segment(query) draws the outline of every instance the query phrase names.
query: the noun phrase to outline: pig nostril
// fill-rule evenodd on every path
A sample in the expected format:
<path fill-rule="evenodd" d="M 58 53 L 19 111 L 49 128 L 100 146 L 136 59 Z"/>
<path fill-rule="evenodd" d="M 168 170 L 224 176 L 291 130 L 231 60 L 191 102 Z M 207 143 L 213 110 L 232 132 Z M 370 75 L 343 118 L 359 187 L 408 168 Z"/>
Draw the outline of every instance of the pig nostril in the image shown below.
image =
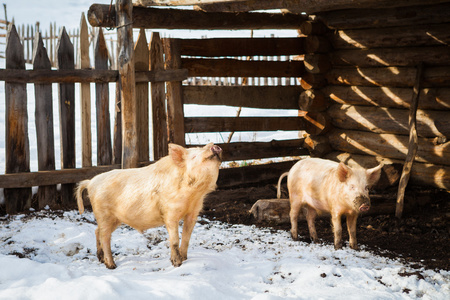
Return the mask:
<path fill-rule="evenodd" d="M 221 152 L 222 152 L 222 150 L 219 146 L 215 145 L 211 147 L 211 151 L 214 153 L 218 153 L 217 154 Z"/>

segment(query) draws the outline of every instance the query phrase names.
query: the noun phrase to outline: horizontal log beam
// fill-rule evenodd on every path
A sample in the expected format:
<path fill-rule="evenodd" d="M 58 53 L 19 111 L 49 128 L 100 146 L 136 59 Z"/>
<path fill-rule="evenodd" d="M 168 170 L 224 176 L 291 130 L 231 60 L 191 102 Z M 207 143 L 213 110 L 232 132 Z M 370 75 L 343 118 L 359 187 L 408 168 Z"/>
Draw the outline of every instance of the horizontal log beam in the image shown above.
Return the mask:
<path fill-rule="evenodd" d="M 203 39 L 180 39 L 181 55 L 192 56 L 216 57 L 225 56 L 270 56 L 293 55 L 305 54 L 304 45 L 306 37 L 298 37 L 296 38 L 225 38 Z"/>
<path fill-rule="evenodd" d="M 299 86 L 182 86 L 183 98 L 184 104 L 217 105 L 224 105 L 242 107 L 273 109 L 298 109 L 298 98 L 303 89 Z"/>
<path fill-rule="evenodd" d="M 331 147 L 335 150 L 357 154 L 362 154 L 376 156 L 380 156 L 389 158 L 403 160 L 406 158 L 408 147 L 408 136 L 389 134 L 380 134 L 351 130 L 333 130 L 328 135 Z M 450 142 L 438 143 L 435 139 L 423 138 L 418 138 L 418 147 L 415 159 L 418 162 L 450 166 Z"/>
<path fill-rule="evenodd" d="M 371 106 L 363 106 L 343 105 L 335 104 L 330 107 L 327 112 L 331 118 L 333 125 L 338 128 L 367 131 L 377 133 L 384 133 L 409 135 L 409 128 L 408 111 L 403 109 L 375 107 Z M 450 137 L 450 124 L 449 111 L 421 110 L 417 110 L 417 131 L 419 136 L 426 137 Z"/>
<path fill-rule="evenodd" d="M 410 67 L 385 67 L 371 68 L 337 67 L 332 69 L 324 75 L 330 85 L 373 86 L 398 87 L 413 87 L 415 80 L 416 72 L 416 68 Z M 422 85 L 424 87 L 446 87 L 450 86 L 450 66 L 445 66 L 441 67 L 427 67 L 424 71 Z"/>
<path fill-rule="evenodd" d="M 376 106 L 398 108 L 404 108 L 409 109 L 412 97 L 413 90 L 409 88 L 381 87 L 347 86 L 334 86 L 330 85 L 320 91 L 325 95 L 325 96 L 334 101 L 341 104 L 362 105 Z M 419 99 L 419 109 L 442 110 L 450 110 L 450 88 L 426 88 L 420 90 Z"/>
<path fill-rule="evenodd" d="M 181 67 L 189 70 L 189 76 L 193 77 L 197 76 L 218 77 L 301 77 L 305 72 L 304 62 L 300 61 L 247 61 L 232 59 L 204 59 L 182 58 L 181 61 Z"/>
<path fill-rule="evenodd" d="M 118 81 L 119 73 L 117 70 L 89 70 L 85 69 L 63 70 L 28 70 L 6 69 L 0 69 L 0 81 L 4 81 L 14 83 L 36 83 L 40 84 L 45 83 L 71 83 L 78 82 L 87 83 L 92 82 L 101 83 L 114 82 Z M 136 72 L 136 82 L 153 82 L 176 81 L 180 81 L 185 80 L 188 76 L 188 71 L 185 69 L 181 69 L 177 70 L 145 71 Z"/>
<path fill-rule="evenodd" d="M 441 23 L 439 24 L 428 24 L 420 25 L 383 28 L 377 28 L 337 30 L 330 32 L 327 36 L 334 49 L 364 49 L 377 48 L 400 47 L 438 46 L 450 46 L 450 23 Z"/>
<path fill-rule="evenodd" d="M 217 184 L 219 188 L 225 188 L 237 186 L 242 186 L 246 185 L 259 183 L 264 182 L 269 182 L 273 183 L 277 181 L 280 175 L 281 174 L 289 170 L 294 165 L 296 161 L 286 161 L 288 162 L 275 163 L 249 166 L 245 167 L 233 168 L 221 169 L 219 173 Z"/>
<path fill-rule="evenodd" d="M 382 27 L 403 26 L 413 24 L 430 24 L 447 23 L 450 18 L 450 3 L 442 3 L 442 4 L 418 6 L 412 6 L 393 8 L 363 9 L 349 9 L 325 12 L 317 14 L 316 19 L 324 22 L 329 28 L 336 29 L 346 29 L 367 28 Z"/>
<path fill-rule="evenodd" d="M 448 45 L 443 46 L 423 47 L 406 47 L 399 50 L 399 48 L 382 48 L 370 49 L 348 50 L 339 50 L 331 52 L 329 56 L 331 64 L 335 66 L 346 66 L 369 67 L 408 66 L 416 66 L 418 62 L 422 62 L 429 66 L 435 66 L 448 65 L 450 62 L 450 51 Z"/>
<path fill-rule="evenodd" d="M 300 130 L 304 130 L 306 125 L 303 117 L 238 117 L 240 118 L 232 117 L 189 117 L 184 119 L 185 129 L 185 133 L 204 132 L 245 131 L 271 131 L 284 130 L 289 131 Z"/>
<path fill-rule="evenodd" d="M 139 28 L 162 29 L 197 29 L 220 30 L 262 29 L 295 29 L 299 28 L 302 22 L 306 20 L 306 16 L 292 14 L 270 13 L 242 13 L 238 14 L 232 13 L 206 13 L 201 11 L 174 9 L 160 9 L 140 7 L 134 7 L 132 12 L 133 28 Z M 98 27 L 116 27 L 116 16 L 115 8 L 108 5 L 96 4 L 92 4 L 89 9 L 88 14 L 88 20 L 91 26 Z"/>
<path fill-rule="evenodd" d="M 308 150 L 303 148 L 303 139 L 295 139 L 291 140 L 273 140 L 269 142 L 238 142 L 234 143 L 216 144 L 223 149 L 223 161 L 247 160 L 252 159 L 271 158 L 278 157 L 295 156 L 308 155 Z M 198 145 L 189 145 L 193 147 Z"/>
<path fill-rule="evenodd" d="M 411 184 L 416 185 L 440 188 L 450 191 L 450 166 L 445 166 L 415 162 L 412 167 L 410 181 Z M 402 166 L 405 160 L 394 159 L 378 156 L 363 155 L 335 152 L 334 152 L 327 155 L 326 158 L 343 162 L 350 165 L 359 165 L 367 168 L 382 162 L 385 164 L 397 164 Z"/>

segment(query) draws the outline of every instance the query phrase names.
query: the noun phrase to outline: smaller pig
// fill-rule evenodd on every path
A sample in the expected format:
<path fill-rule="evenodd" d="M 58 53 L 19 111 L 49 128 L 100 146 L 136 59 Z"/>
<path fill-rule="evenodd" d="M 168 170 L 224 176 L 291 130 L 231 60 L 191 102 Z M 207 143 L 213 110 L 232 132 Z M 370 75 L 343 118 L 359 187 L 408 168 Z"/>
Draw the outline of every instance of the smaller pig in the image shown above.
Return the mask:
<path fill-rule="evenodd" d="M 371 169 L 357 168 L 351 168 L 343 163 L 317 158 L 307 158 L 296 163 L 289 172 L 282 174 L 279 179 L 277 197 L 280 198 L 280 185 L 283 178 L 288 175 L 288 185 L 290 204 L 291 233 L 294 240 L 298 240 L 297 222 L 299 214 L 302 209 L 307 221 L 311 240 L 317 243 L 318 239 L 314 222 L 317 215 L 323 213 L 330 213 L 333 228 L 335 249 L 340 249 L 342 245 L 342 235 L 341 216 L 345 214 L 349 236 L 349 244 L 352 249 L 358 249 L 356 237 L 356 225 L 359 212 L 367 212 L 370 208 L 369 189 L 380 179 L 382 164 Z"/>
<path fill-rule="evenodd" d="M 97 250 L 97 258 L 110 269 L 117 268 L 111 253 L 111 234 L 120 224 L 125 223 L 141 232 L 154 227 L 165 225 L 168 231 L 171 251 L 171 263 L 176 267 L 181 265 L 183 261 L 187 259 L 187 253 L 190 237 L 199 213 L 202 208 L 204 196 L 215 189 L 222 157 L 222 149 L 218 146 L 211 143 L 201 148 L 194 148 L 186 149 L 180 145 L 169 144 L 169 155 L 162 158 L 155 163 L 142 168 L 115 170 L 100 174 L 91 179 L 80 182 L 76 190 L 76 194 L 79 211 L 83 213 L 84 209 L 82 196 L 83 190 L 87 191 L 98 226 L 96 230 Z M 180 246 L 178 228 L 180 220 L 184 220 L 181 245 Z"/>

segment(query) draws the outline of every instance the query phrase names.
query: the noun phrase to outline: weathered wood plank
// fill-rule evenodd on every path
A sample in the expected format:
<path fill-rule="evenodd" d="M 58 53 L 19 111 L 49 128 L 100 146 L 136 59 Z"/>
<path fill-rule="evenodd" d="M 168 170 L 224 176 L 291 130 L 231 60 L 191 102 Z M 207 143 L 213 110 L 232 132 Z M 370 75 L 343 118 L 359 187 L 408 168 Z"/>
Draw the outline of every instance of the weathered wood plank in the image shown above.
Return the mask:
<path fill-rule="evenodd" d="M 298 109 L 298 98 L 303 89 L 299 86 L 183 86 L 183 96 L 184 104 L 219 105 L 223 105 L 243 107 L 279 109 Z"/>
<path fill-rule="evenodd" d="M 121 164 L 122 160 L 122 125 L 121 114 L 122 116 L 121 107 L 121 91 L 120 82 L 117 82 L 115 92 L 115 101 L 114 122 L 114 126 L 113 149 L 113 164 Z"/>
<path fill-rule="evenodd" d="M 156 160 L 168 154 L 168 136 L 167 131 L 166 108 L 166 102 L 165 83 L 159 82 L 153 82 L 151 85 L 151 103 L 152 111 L 153 133 L 153 151 L 154 159 Z M 151 71 L 157 71 L 164 70 L 164 62 L 163 53 L 164 55 L 163 45 L 158 32 L 152 32 L 150 43 L 150 63 L 149 67 Z"/>
<path fill-rule="evenodd" d="M 75 168 L 75 83 L 60 83 L 58 92 L 59 100 L 60 135 L 61 139 L 61 168 L 64 169 Z M 64 26 L 59 35 L 59 39 L 57 47 L 57 66 L 59 69 L 74 70 L 74 49 L 69 37 Z M 75 185 L 73 184 L 65 184 L 61 186 L 61 196 L 62 206 L 66 208 L 71 208 L 75 207 L 74 191 Z"/>
<path fill-rule="evenodd" d="M 125 168 L 137 167 L 139 157 L 138 154 L 137 123 L 137 107 L 135 89 L 135 82 L 134 49 L 132 27 L 134 20 L 132 16 L 133 12 L 133 8 L 131 0 L 118 0 L 115 4 L 115 12 L 117 23 L 112 26 L 118 26 L 117 33 L 119 54 L 118 55 L 119 78 L 121 87 L 121 92 L 122 130 L 122 167 Z"/>
<path fill-rule="evenodd" d="M 229 56 L 269 56 L 296 55 L 305 54 L 304 47 L 304 37 L 299 37 L 297 38 L 224 38 L 202 39 L 181 39 L 180 45 L 181 49 L 181 55 L 192 56 L 214 57 Z"/>
<path fill-rule="evenodd" d="M 402 109 L 367 106 L 339 105 L 337 104 L 331 106 L 328 111 L 334 125 L 339 128 L 368 131 L 378 133 L 385 133 L 409 135 L 408 122 L 408 115 L 406 110 Z M 449 111 L 429 110 L 417 110 L 417 129 L 419 136 L 426 137 L 450 137 L 450 126 Z"/>
<path fill-rule="evenodd" d="M 246 160 L 250 159 L 271 158 L 275 157 L 296 156 L 307 155 L 309 154 L 308 150 L 303 148 L 303 143 L 304 139 L 295 139 L 291 140 L 273 140 L 269 142 L 243 142 L 216 144 L 223 149 L 223 161 Z M 188 145 L 196 147 L 201 145 Z"/>
<path fill-rule="evenodd" d="M 37 138 L 38 171 L 55 170 L 54 130 L 53 117 L 53 107 L 52 88 L 51 84 L 35 84 L 35 119 Z M 51 63 L 48 57 L 47 52 L 43 45 L 41 34 L 37 32 L 34 42 L 33 57 L 33 69 L 51 69 Z M 57 204 L 57 195 L 56 184 L 49 186 L 39 186 L 37 194 L 38 204 L 38 208 L 42 209 L 48 205 L 51 209 L 55 209 L 59 208 Z"/>
<path fill-rule="evenodd" d="M 330 32 L 327 36 L 335 49 L 361 49 L 397 47 L 439 46 L 450 45 L 450 23 L 411 25 L 400 27 L 377 28 L 337 30 Z"/>
<path fill-rule="evenodd" d="M 183 121 L 184 117 L 182 93 L 182 85 L 181 81 L 172 81 L 167 83 L 167 112 L 168 134 L 169 142 L 181 145 L 185 145 L 185 126 Z M 180 41 L 177 39 L 163 39 L 165 57 L 166 69 L 179 69 L 181 66 Z"/>
<path fill-rule="evenodd" d="M 6 122 L 5 165 L 5 173 L 30 172 L 30 155 L 28 133 L 27 94 L 25 84 L 10 83 L 6 82 L 5 87 Z M 6 69 L 25 69 L 25 64 L 23 48 L 14 25 L 10 25 L 7 35 L 7 43 L 5 52 L 6 62 Z M 20 189 L 14 188 L 4 190 L 6 214 L 14 214 L 20 212 L 31 206 L 31 188 Z"/>
<path fill-rule="evenodd" d="M 415 73 L 415 69 L 411 67 L 383 67 L 373 68 L 337 67 L 332 69 L 324 75 L 328 82 L 328 84 L 335 85 L 381 86 L 392 87 L 411 87 L 414 85 Z M 443 66 L 441 67 L 429 67 L 424 71 L 423 84 L 423 88 L 432 87 L 446 87 L 450 86 L 450 66 Z"/>
<path fill-rule="evenodd" d="M 188 117 L 184 119 L 184 125 L 187 133 L 200 132 L 212 132 L 235 131 L 266 131 L 289 130 L 304 130 L 306 125 L 303 117 L 241 117 L 237 118 L 233 117 Z"/>
<path fill-rule="evenodd" d="M 274 13 L 243 13 L 239 14 L 229 13 L 207 13 L 199 11 L 170 9 L 161 9 L 138 7 L 134 7 L 132 17 L 133 21 L 132 26 L 136 28 L 167 29 L 197 29 L 220 30 L 257 29 L 298 29 L 303 21 L 308 18 L 303 15 Z M 91 26 L 98 27 L 116 27 L 116 21 L 114 17 L 116 13 L 117 7 L 110 12 L 109 5 L 95 4 L 90 6 L 88 13 L 88 19 Z"/>
<path fill-rule="evenodd" d="M 388 107 L 409 109 L 412 96 L 412 89 L 408 88 L 382 87 L 347 86 L 338 86 L 330 85 L 320 91 L 332 100 L 340 104 L 361 105 Z M 450 110 L 450 88 L 444 87 L 440 88 L 426 88 L 420 90 L 420 96 L 419 109 L 440 110 Z"/>
<path fill-rule="evenodd" d="M 82 155 L 82 166 L 85 167 L 92 166 L 92 144 L 91 121 L 91 106 L 90 83 L 80 83 L 81 117 Z M 81 18 L 80 25 L 79 49 L 78 54 L 78 65 L 80 69 L 90 69 L 89 44 L 89 34 L 85 16 L 83 11 Z"/>
<path fill-rule="evenodd" d="M 109 87 L 108 83 L 95 83 L 96 93 L 96 116 L 97 138 L 97 165 L 110 165 L 112 161 L 111 126 L 110 124 L 109 101 Z M 108 70 L 108 53 L 103 33 L 103 29 L 99 27 L 94 38 L 94 64 L 96 70 Z"/>
<path fill-rule="evenodd" d="M 190 77 L 200 76 L 215 77 L 268 77 L 302 77 L 305 73 L 305 69 L 303 61 L 250 61 L 231 59 L 206 59 L 182 58 L 180 67 L 183 68 L 188 69 Z"/>
<path fill-rule="evenodd" d="M 394 159 L 404 160 L 407 154 L 408 142 L 408 136 L 404 135 L 385 134 L 381 134 L 351 130 L 334 130 L 328 134 L 332 148 L 339 151 L 352 153 L 386 157 Z M 418 148 L 415 160 L 418 162 L 450 166 L 450 142 L 440 142 L 430 138 L 418 138 Z"/>
<path fill-rule="evenodd" d="M 136 93 L 137 113 L 137 117 L 139 148 L 139 161 L 149 161 L 149 91 L 149 87 L 148 83 L 136 83 Z M 149 51 L 144 29 L 141 28 L 135 47 L 135 71 L 149 71 Z"/>
<path fill-rule="evenodd" d="M 339 50 L 331 52 L 329 56 L 331 63 L 335 66 L 343 66 L 350 65 L 360 67 L 373 67 L 402 66 L 406 67 L 415 66 L 418 61 L 423 61 L 428 66 L 440 66 L 450 64 L 450 51 L 448 45 L 443 46 L 421 47 L 407 47 L 400 49 L 395 47 L 391 48 L 362 49 L 354 50 Z"/>
<path fill-rule="evenodd" d="M 72 83 L 79 82 L 83 83 L 98 82 L 100 83 L 115 82 L 119 80 L 119 72 L 116 70 L 82 70 L 78 69 L 70 70 L 24 70 L 0 69 L 0 81 L 4 81 L 12 83 L 51 83 L 55 82 L 62 83 Z M 161 70 L 157 72 L 149 71 L 136 73 L 136 82 L 152 82 L 175 81 L 182 81 L 188 77 L 188 73 L 186 69 L 179 69 L 175 70 Z"/>
<path fill-rule="evenodd" d="M 365 28 L 384 27 L 403 26 L 413 24 L 430 24 L 447 23 L 450 18 L 450 3 L 443 3 L 434 5 L 414 6 L 393 8 L 363 9 L 353 9 L 333 11 L 317 14 L 317 19 L 321 20 L 329 27 L 333 29 L 348 29 Z"/>

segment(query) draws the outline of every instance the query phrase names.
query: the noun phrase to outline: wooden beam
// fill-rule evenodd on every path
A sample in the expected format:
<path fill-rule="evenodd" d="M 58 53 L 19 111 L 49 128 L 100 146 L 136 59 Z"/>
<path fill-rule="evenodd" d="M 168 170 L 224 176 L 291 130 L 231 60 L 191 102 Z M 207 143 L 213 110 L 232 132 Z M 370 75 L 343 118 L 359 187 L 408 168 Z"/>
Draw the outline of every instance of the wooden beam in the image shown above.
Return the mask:
<path fill-rule="evenodd" d="M 325 96 L 338 103 L 343 104 L 357 105 L 374 106 L 398 108 L 409 108 L 412 97 L 412 89 L 408 88 L 382 87 L 352 86 L 335 86 L 331 85 L 321 90 Z M 420 98 L 419 109 L 430 110 L 450 110 L 450 88 L 445 87 L 441 88 L 425 88 L 420 90 Z"/>
<path fill-rule="evenodd" d="M 168 154 L 168 137 L 167 128 L 166 105 L 166 100 L 165 83 L 161 82 L 151 83 L 151 102 L 153 129 L 153 139 L 154 161 Z M 150 51 L 150 57 L 149 66 L 152 71 L 164 70 L 164 52 L 163 45 L 158 32 L 152 32 L 149 51 Z M 187 76 L 187 69 L 186 74 Z"/>
<path fill-rule="evenodd" d="M 242 13 L 238 14 L 230 13 L 207 13 L 200 11 L 173 9 L 161 9 L 138 7 L 134 7 L 132 17 L 133 21 L 132 26 L 136 28 L 167 29 L 197 29 L 220 30 L 265 29 L 298 29 L 303 21 L 307 20 L 306 16 L 291 14 L 269 13 Z M 109 5 L 94 4 L 90 6 L 88 13 L 88 19 L 91 26 L 98 27 L 116 27 L 115 9 L 109 9 Z"/>
<path fill-rule="evenodd" d="M 34 70 L 0 69 L 0 81 L 4 81 L 12 83 L 72 83 L 76 82 L 87 83 L 94 82 L 99 83 L 116 82 L 119 78 L 119 72 L 115 70 L 95 70 L 85 69 L 63 70 Z M 153 82 L 176 81 L 182 81 L 188 77 L 188 71 L 185 69 L 179 69 L 175 70 L 143 71 L 136 72 L 136 82 Z"/>
<path fill-rule="evenodd" d="M 411 87 L 414 85 L 415 75 L 415 69 L 411 67 L 389 67 L 365 68 L 335 67 L 325 74 L 324 75 L 330 85 L 347 85 L 370 86 L 401 87 Z M 423 83 L 423 87 L 446 87 L 450 86 L 450 66 L 442 66 L 438 67 L 429 67 L 424 72 Z"/>
<path fill-rule="evenodd" d="M 303 139 L 295 139 L 291 140 L 273 140 L 269 142 L 243 142 L 216 144 L 223 149 L 223 161 L 247 160 L 252 159 L 270 158 L 277 157 L 296 156 L 307 155 L 309 154 L 308 150 L 303 148 Z M 196 145 L 188 145 L 191 146 L 198 146 Z"/>
<path fill-rule="evenodd" d="M 305 54 L 304 45 L 306 38 L 304 37 L 299 37 L 295 38 L 224 38 L 202 39 L 180 39 L 181 55 L 192 56 L 216 57 L 225 56 L 257 56 L 255 55 L 268 56 L 294 55 Z"/>
<path fill-rule="evenodd" d="M 406 157 L 408 149 L 408 135 L 381 134 L 352 130 L 333 130 L 328 135 L 332 148 L 338 151 L 376 156 L 388 157 L 389 158 L 403 160 L 402 163 Z M 440 142 L 430 138 L 418 138 L 418 148 L 415 160 L 418 162 L 450 166 L 450 142 Z"/>
<path fill-rule="evenodd" d="M 248 61 L 232 59 L 207 59 L 181 58 L 181 68 L 186 68 L 189 72 L 189 76 L 193 77 L 197 76 L 218 77 L 298 77 L 302 77 L 305 73 L 305 69 L 303 61 Z"/>
<path fill-rule="evenodd" d="M 408 125 L 408 117 L 407 110 L 403 109 L 377 107 L 371 106 L 336 105 L 331 106 L 327 111 L 332 121 L 333 125 L 339 128 L 367 131 L 378 133 L 385 133 L 407 135 L 409 134 Z M 419 136 L 426 137 L 450 137 L 450 121 L 448 117 L 450 111 L 446 110 L 442 111 L 436 110 L 417 110 L 417 129 Z"/>
<path fill-rule="evenodd" d="M 421 24 L 432 24 L 447 23 L 450 18 L 450 2 L 432 5 L 414 6 L 405 5 L 407 7 L 387 8 L 382 7 L 377 9 L 368 8 L 366 9 L 346 9 L 321 13 L 317 14 L 316 19 L 324 22 L 329 28 L 336 29 L 349 29 L 383 27 L 404 26 L 412 24 L 418 25 Z M 423 4 L 423 1 L 419 1 L 418 5 Z M 433 3 L 438 3 L 443 1 L 436 1 Z M 393 3 L 398 1 L 390 1 Z M 373 2 L 380 2 L 378 1 L 370 1 Z"/>
<path fill-rule="evenodd" d="M 171 1 L 163 0 L 133 0 L 133 5 L 144 6 L 182 6 L 197 5 L 199 2 L 199 0 L 169 0 Z M 208 4 L 217 3 L 231 2 L 246 1 L 244 0 L 201 0 L 202 3 Z"/>
<path fill-rule="evenodd" d="M 167 83 L 167 116 L 168 138 L 169 142 L 184 146 L 185 144 L 185 132 L 183 103 L 182 92 L 182 81 L 172 81 Z M 166 69 L 179 69 L 181 66 L 181 59 L 179 39 L 163 39 Z"/>
<path fill-rule="evenodd" d="M 364 0 L 356 2 L 349 0 L 338 0 L 334 1 L 324 0 L 311 0 L 307 1 L 295 0 L 269 0 L 225 1 L 216 0 L 215 3 L 205 4 L 199 5 L 199 8 L 205 11 L 211 11 L 246 12 L 255 10 L 278 9 L 284 9 L 291 12 L 300 14 L 305 12 L 309 14 L 320 12 L 356 8 L 389 8 L 424 4 L 423 0 L 400 0 L 396 1 L 382 0 L 375 1 L 371 0 Z M 431 0 L 426 3 L 432 4 L 435 3 L 441 3 L 441 0 Z M 191 3 L 196 1 L 188 1 Z M 146 1 L 144 0 L 136 0 L 139 1 Z"/>
<path fill-rule="evenodd" d="M 271 109 L 298 109 L 298 98 L 303 89 L 299 86 L 183 86 L 183 94 L 184 104 L 217 105 L 224 105 L 242 107 L 262 108 Z"/>
<path fill-rule="evenodd" d="M 334 49 L 368 49 L 372 48 L 405 47 L 434 46 L 441 46 L 450 45 L 450 23 L 441 23 L 435 24 L 410 25 L 398 27 L 378 28 L 353 29 L 337 30 L 331 32 L 327 35 Z"/>
<path fill-rule="evenodd" d="M 296 130 L 304 130 L 306 125 L 304 119 L 300 117 L 241 117 L 237 118 L 233 117 L 189 117 L 184 119 L 184 125 L 187 133 L 200 132 L 212 132 L 235 131 L 259 131 Z"/>
<path fill-rule="evenodd" d="M 408 47 L 402 48 L 400 52 L 398 48 L 384 48 L 368 49 L 346 50 L 341 50 L 333 51 L 329 54 L 329 58 L 332 65 L 337 66 L 346 66 L 350 65 L 360 67 L 378 67 L 401 66 L 411 67 L 416 65 L 418 61 L 423 61 L 428 66 L 438 66 L 446 64 L 450 61 L 450 53 L 448 44 L 443 46 L 421 47 Z"/>

